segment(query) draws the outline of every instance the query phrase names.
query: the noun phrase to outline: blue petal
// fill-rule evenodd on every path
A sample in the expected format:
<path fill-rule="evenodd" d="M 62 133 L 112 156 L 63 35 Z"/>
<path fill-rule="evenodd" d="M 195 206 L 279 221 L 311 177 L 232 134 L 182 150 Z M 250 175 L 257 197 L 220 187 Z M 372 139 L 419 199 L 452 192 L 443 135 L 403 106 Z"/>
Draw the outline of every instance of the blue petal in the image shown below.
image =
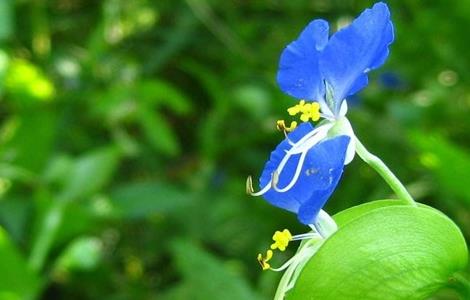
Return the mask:
<path fill-rule="evenodd" d="M 312 170 L 318 170 L 309 181 L 309 187 L 312 191 L 308 200 L 303 202 L 300 207 L 298 213 L 298 218 L 301 223 L 306 224 L 313 224 L 318 213 L 328 200 L 335 189 L 340 179 L 343 172 L 345 158 L 350 139 L 348 136 L 342 135 L 322 142 L 311 149 L 308 154 L 308 159 L 305 168 Z"/>
<path fill-rule="evenodd" d="M 316 216 L 333 192 L 341 176 L 344 165 L 346 151 L 350 138 L 347 136 L 339 136 L 334 138 L 323 141 L 308 150 L 300 175 L 294 186 L 289 190 L 285 192 L 278 192 L 272 189 L 263 195 L 266 200 L 273 205 L 298 214 L 299 220 L 305 224 L 312 224 Z M 272 153 L 270 159 L 267 163 L 260 179 L 260 187 L 262 188 L 269 184 L 272 174 L 280 164 L 286 153 L 291 147 L 287 140 L 283 140 Z M 299 161 L 300 154 L 290 157 L 279 177 L 278 187 L 285 187 L 292 180 Z M 296 142 L 312 130 L 314 129 L 310 123 L 303 123 L 287 137 L 293 142 Z"/>
<path fill-rule="evenodd" d="M 390 13 L 386 4 L 382 3 L 377 3 L 371 9 L 367 9 L 347 27 L 335 33 L 331 38 L 321 55 L 319 64 L 322 74 L 333 90 L 337 110 L 339 109 L 341 102 L 344 98 L 357 92 L 367 85 L 367 72 L 380 66 L 384 63 L 389 53 L 388 47 L 394 40 L 393 25 L 390 20 Z"/>
<path fill-rule="evenodd" d="M 323 20 L 314 20 L 303 30 L 298 39 L 288 45 L 284 50 L 281 55 L 277 77 L 277 81 L 282 91 L 291 96 L 299 99 L 312 100 L 318 100 L 324 97 L 324 84 L 319 69 L 319 59 L 320 53 L 326 45 L 328 41 L 329 27 L 327 22 Z"/>
<path fill-rule="evenodd" d="M 279 193 L 273 190 L 270 191 L 263 195 L 264 198 L 273 205 L 292 212 L 296 213 L 300 205 L 300 201 L 305 200 L 308 194 L 300 192 L 295 186 L 290 191 L 283 193 Z M 286 151 L 292 148 L 291 143 L 286 139 L 281 142 L 271 154 L 270 158 L 266 164 L 260 178 L 260 188 L 263 188 L 271 182 L 272 174 L 277 168 L 286 154 Z M 286 186 L 290 181 L 295 172 L 300 155 L 296 155 L 291 158 L 284 167 L 284 171 L 280 175 L 278 186 Z M 296 142 L 314 129 L 311 123 L 305 122 L 307 123 L 302 123 L 292 132 L 288 134 L 288 139 L 292 142 Z"/>

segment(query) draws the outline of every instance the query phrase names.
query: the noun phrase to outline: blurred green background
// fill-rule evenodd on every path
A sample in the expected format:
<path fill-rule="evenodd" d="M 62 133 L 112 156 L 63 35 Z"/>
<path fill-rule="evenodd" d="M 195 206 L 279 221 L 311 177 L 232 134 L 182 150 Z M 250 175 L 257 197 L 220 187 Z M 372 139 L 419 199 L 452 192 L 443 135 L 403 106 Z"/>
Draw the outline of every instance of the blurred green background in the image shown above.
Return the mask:
<path fill-rule="evenodd" d="M 260 271 L 255 255 L 268 248 L 274 230 L 288 228 L 295 233 L 306 232 L 293 215 L 268 205 L 263 199 L 245 196 L 245 180 L 248 175 L 259 176 L 266 159 L 283 136 L 275 130 L 275 120 L 286 117 L 285 109 L 296 102 L 279 91 L 275 81 L 279 54 L 310 20 L 321 17 L 330 21 L 334 29 L 349 21 L 374 2 L 349 0 L 267 1 L 141 0 L 0 0 L 0 299 L 271 299 L 281 274 Z M 399 1 L 389 3 L 397 35 L 386 65 L 371 74 L 371 84 L 351 101 L 349 116 L 359 138 L 394 170 L 417 200 L 442 210 L 460 226 L 467 239 L 470 235 L 470 116 L 470 53 L 469 49 L 470 1 Z M 363 202 L 394 196 L 379 176 L 357 158 L 345 170 L 344 178 L 326 208 L 330 214 Z M 273 265 L 279 265 L 295 251 L 295 246 L 273 260 Z M 444 292 L 439 299 L 455 299 L 452 293 Z"/>

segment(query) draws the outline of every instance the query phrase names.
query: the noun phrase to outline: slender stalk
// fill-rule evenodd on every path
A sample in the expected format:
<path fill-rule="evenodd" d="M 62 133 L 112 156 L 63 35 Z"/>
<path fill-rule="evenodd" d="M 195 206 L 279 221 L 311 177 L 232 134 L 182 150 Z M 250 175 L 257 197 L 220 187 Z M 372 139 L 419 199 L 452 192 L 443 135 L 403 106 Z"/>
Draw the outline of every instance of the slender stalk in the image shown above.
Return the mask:
<path fill-rule="evenodd" d="M 322 243 L 322 238 L 316 239 L 305 240 L 299 247 L 294 257 L 300 256 L 290 265 L 284 273 L 280 281 L 273 300 L 283 300 L 286 294 L 289 289 L 289 285 L 294 281 L 295 283 L 296 277 L 306 263 L 313 255 L 318 249 Z M 311 253 L 304 253 L 307 251 Z"/>
<path fill-rule="evenodd" d="M 355 137 L 356 147 L 356 152 L 360 157 L 363 161 L 370 165 L 373 169 L 377 171 L 387 183 L 399 198 L 405 200 L 411 205 L 416 206 L 417 204 L 404 186 L 388 167 L 384 164 L 382 160 L 373 154 L 369 152 L 359 140 Z"/>

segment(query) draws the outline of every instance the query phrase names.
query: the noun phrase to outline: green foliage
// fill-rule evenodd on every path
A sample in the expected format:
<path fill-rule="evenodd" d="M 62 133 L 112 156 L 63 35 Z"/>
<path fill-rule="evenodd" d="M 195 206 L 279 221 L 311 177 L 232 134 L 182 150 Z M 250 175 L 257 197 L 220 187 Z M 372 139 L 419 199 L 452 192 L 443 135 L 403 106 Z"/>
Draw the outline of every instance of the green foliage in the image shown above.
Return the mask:
<path fill-rule="evenodd" d="M 389 200 L 352 208 L 345 212 L 340 213 L 342 221 L 339 230 L 329 239 L 322 246 L 304 268 L 289 299 L 426 299 L 448 284 L 448 280 L 455 272 L 463 270 L 467 266 L 468 255 L 465 241 L 458 227 L 449 219 L 441 213 L 429 207 L 414 207 L 397 204 L 393 205 Z"/>
<path fill-rule="evenodd" d="M 186 282 L 184 286 L 181 286 L 167 294 L 168 299 L 187 299 L 188 297 L 196 300 L 203 299 L 241 299 L 254 300 L 259 298 L 249 287 L 245 280 L 238 274 L 231 270 L 228 264 L 225 267 L 224 263 L 196 246 L 191 244 L 186 241 L 178 241 L 174 243 L 173 249 L 177 267 L 184 277 Z"/>
<path fill-rule="evenodd" d="M 0 264 L 2 267 L 2 271 L 0 277 L 0 299 L 34 299 L 40 284 L 40 278 L 29 269 L 25 259 L 9 238 L 7 233 L 0 227 Z"/>
<path fill-rule="evenodd" d="M 337 25 L 371 5 L 371 1 L 265 1 L 37 0 L 1 0 L 0 5 L 0 227 L 0 270 L 0 299 L 174 299 L 272 299 L 280 274 L 261 272 L 255 255 L 266 250 L 273 232 L 288 227 L 294 234 L 307 231 L 292 215 L 244 194 L 244 180 L 249 174 L 256 178 L 271 150 L 284 136 L 275 131 L 275 120 L 287 117 L 285 109 L 293 103 L 291 98 L 282 94 L 274 81 L 280 52 L 312 18 L 324 18 Z M 468 177 L 470 66 L 466 29 L 470 20 L 470 4 L 466 1 L 434 1 L 424 6 L 417 2 L 400 0 L 390 2 L 397 40 L 392 46 L 390 58 L 380 72 L 371 72 L 370 84 L 351 105 L 348 114 L 357 134 L 370 151 L 379 155 L 408 187 L 415 198 L 446 213 L 461 227 L 466 238 L 470 237 Z M 356 159 L 347 167 L 340 186 L 325 209 L 331 214 L 366 201 L 391 196 L 390 190 L 372 170 Z M 387 211 L 394 208 L 375 202 L 336 214 L 335 219 L 342 225 L 355 214 L 358 219 L 343 226 L 346 233 L 371 209 Z M 272 266 L 279 266 L 294 253 L 296 245 L 272 259 Z M 436 212 L 420 209 L 419 215 L 424 217 Z M 343 247 L 346 254 L 354 253 L 354 247 Z M 438 216 L 444 230 L 449 222 Z M 449 290 L 463 288 L 450 283 Z M 405 228 L 408 235 L 415 234 L 412 228 Z M 362 236 L 354 230 L 354 239 Z M 446 293 L 434 297 L 446 299 Z M 393 220 L 383 219 L 385 225 Z"/>

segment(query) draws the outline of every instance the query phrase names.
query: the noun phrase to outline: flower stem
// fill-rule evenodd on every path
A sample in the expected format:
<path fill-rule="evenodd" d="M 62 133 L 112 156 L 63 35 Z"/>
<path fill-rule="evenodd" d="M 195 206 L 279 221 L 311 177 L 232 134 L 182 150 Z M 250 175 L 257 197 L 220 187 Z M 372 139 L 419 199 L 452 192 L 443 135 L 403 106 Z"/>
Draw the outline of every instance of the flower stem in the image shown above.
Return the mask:
<path fill-rule="evenodd" d="M 287 269 L 284 273 L 280 281 L 273 300 L 284 300 L 286 294 L 292 287 L 304 266 L 320 247 L 323 242 L 323 238 L 314 238 L 309 240 L 305 240 L 299 247 L 296 253 L 293 258 L 294 260 Z"/>
<path fill-rule="evenodd" d="M 356 136 L 355 140 L 356 144 L 356 152 L 360 157 L 363 161 L 370 165 L 373 169 L 377 171 L 387 183 L 400 199 L 407 201 L 411 205 L 416 206 L 417 204 L 404 186 L 388 167 L 384 164 L 382 160 L 373 154 L 368 151 Z"/>

